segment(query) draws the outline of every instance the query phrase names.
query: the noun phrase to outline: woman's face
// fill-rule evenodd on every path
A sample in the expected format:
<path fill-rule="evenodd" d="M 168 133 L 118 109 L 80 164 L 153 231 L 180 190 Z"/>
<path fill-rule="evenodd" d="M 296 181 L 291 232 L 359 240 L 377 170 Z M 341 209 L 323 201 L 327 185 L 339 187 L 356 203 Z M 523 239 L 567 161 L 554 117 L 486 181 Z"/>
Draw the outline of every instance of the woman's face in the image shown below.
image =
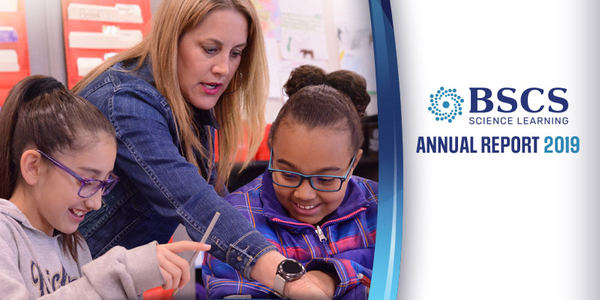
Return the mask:
<path fill-rule="evenodd" d="M 198 109 L 210 110 L 214 107 L 236 73 L 241 61 L 242 52 L 246 46 L 248 34 L 248 20 L 238 11 L 221 9 L 210 13 L 194 28 L 184 33 L 180 38 L 178 44 L 178 59 L 177 72 L 180 88 L 185 100 Z"/>
<path fill-rule="evenodd" d="M 74 233 L 87 212 L 99 209 L 101 205 L 102 188 L 90 198 L 81 198 L 78 194 L 81 185 L 79 180 L 53 164 L 41 155 L 42 160 L 46 167 L 44 172 L 32 189 L 32 195 L 33 205 L 29 204 L 26 208 L 20 208 L 33 226 L 49 235 L 53 233 L 54 229 L 66 234 Z M 50 155 L 55 159 L 82 177 L 102 180 L 106 180 L 113 169 L 116 157 L 116 145 L 114 137 L 104 133 L 88 137 L 90 141 L 89 145 L 83 149 L 75 152 L 56 153 Z"/>
<path fill-rule="evenodd" d="M 276 138 L 273 142 L 273 149 L 272 168 L 282 170 L 296 172 L 306 175 L 329 175 L 344 176 L 350 167 L 348 179 L 350 178 L 355 165 L 351 167 L 350 163 L 355 153 L 350 153 L 350 136 L 348 132 L 343 132 L 326 128 L 315 128 L 310 130 L 301 125 L 290 125 L 283 123 L 278 127 Z M 285 187 L 273 184 L 277 198 L 287 212 L 289 216 L 299 221 L 311 224 L 317 224 L 339 207 L 345 196 L 348 180 L 344 181 L 340 190 L 336 192 L 324 192 L 313 189 L 308 180 L 304 179 L 298 187 L 294 188 Z M 360 159 L 362 149 L 356 155 L 356 162 Z"/>

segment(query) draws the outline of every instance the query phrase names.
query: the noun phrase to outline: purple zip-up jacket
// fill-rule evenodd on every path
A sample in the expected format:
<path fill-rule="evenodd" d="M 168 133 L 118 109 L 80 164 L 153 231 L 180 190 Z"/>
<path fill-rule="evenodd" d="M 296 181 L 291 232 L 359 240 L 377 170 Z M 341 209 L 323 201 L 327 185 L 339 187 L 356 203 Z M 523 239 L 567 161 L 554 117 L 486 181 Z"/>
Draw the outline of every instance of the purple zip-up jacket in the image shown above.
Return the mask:
<path fill-rule="evenodd" d="M 333 214 L 320 227 L 289 218 L 275 195 L 270 172 L 266 172 L 225 198 L 230 203 L 240 212 L 286 257 L 295 259 L 304 264 L 307 270 L 320 270 L 338 274 L 340 282 L 334 294 L 334 299 L 367 299 L 368 289 L 356 276 L 360 273 L 371 279 L 374 254 L 378 200 L 378 183 L 353 175 L 349 180 L 343 202 Z M 238 272 L 226 264 L 206 253 L 202 270 L 204 283 L 210 300 L 232 295 L 250 295 L 254 298 L 278 298 L 271 289 L 255 281 L 248 281 Z"/>

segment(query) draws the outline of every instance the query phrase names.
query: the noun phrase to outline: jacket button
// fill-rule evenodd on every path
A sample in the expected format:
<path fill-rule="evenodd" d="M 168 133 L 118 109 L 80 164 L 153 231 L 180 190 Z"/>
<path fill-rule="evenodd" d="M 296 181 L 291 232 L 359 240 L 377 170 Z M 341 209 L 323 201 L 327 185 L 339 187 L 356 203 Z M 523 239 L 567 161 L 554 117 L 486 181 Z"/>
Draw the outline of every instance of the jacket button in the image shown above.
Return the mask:
<path fill-rule="evenodd" d="M 237 256 L 237 259 L 240 263 L 242 261 L 242 257 L 241 256 Z"/>

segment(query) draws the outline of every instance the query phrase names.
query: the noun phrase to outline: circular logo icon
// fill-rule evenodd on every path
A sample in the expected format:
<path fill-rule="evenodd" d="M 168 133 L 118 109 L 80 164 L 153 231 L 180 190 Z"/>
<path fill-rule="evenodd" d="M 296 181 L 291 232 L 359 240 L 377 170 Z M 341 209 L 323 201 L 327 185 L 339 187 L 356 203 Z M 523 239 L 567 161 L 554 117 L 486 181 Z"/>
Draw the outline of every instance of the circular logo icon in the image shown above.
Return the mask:
<path fill-rule="evenodd" d="M 464 100 L 462 97 L 456 94 L 456 89 L 445 89 L 444 87 L 440 87 L 440 89 L 434 94 L 430 94 L 430 105 L 428 109 L 435 117 L 436 121 L 446 121 L 451 124 L 457 116 L 462 115 L 462 104 Z"/>

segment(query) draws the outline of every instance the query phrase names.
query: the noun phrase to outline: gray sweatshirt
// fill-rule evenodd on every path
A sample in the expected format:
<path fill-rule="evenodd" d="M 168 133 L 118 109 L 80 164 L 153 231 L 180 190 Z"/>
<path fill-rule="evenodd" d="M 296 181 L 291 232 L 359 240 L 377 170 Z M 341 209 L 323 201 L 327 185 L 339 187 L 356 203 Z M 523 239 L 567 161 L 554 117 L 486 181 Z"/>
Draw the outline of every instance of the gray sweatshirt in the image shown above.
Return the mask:
<path fill-rule="evenodd" d="M 4 199 L 0 199 L 0 299 L 140 299 L 143 292 L 164 283 L 157 260 L 156 241 L 130 250 L 117 246 L 102 256 L 92 261 L 87 244 L 78 249 L 78 264 L 70 255 L 62 250 L 60 235 L 51 237 L 33 227 L 23 213 L 12 203 Z"/>

